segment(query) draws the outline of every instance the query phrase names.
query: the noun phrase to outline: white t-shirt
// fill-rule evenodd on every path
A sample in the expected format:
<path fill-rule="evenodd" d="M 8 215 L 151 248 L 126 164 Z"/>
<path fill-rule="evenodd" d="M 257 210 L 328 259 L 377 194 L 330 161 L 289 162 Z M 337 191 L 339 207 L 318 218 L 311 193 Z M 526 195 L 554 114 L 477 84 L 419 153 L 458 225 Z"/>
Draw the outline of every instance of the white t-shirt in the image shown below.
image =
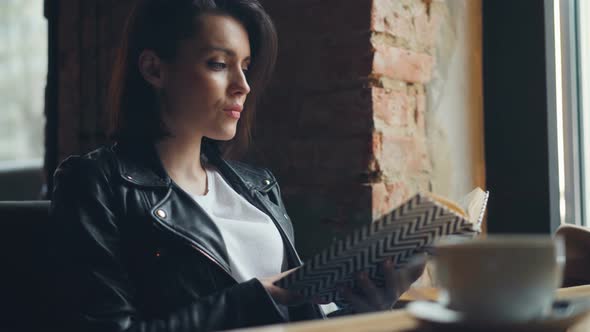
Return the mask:
<path fill-rule="evenodd" d="M 216 224 L 220 231 L 226 246 L 232 275 L 239 283 L 255 278 L 269 277 L 280 273 L 284 262 L 284 247 L 280 233 L 271 218 L 251 204 L 231 187 L 215 169 L 206 167 L 208 190 L 204 196 L 192 195 L 193 199 L 200 205 Z"/>

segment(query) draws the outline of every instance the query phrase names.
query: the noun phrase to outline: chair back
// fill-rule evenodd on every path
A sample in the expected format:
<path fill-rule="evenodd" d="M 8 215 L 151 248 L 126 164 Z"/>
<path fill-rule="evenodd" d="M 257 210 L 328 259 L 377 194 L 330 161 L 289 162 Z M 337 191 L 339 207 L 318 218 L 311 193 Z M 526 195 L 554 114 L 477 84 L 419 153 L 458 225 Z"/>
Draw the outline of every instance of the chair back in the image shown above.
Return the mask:
<path fill-rule="evenodd" d="M 2 311 L 0 318 L 0 331 L 36 331 L 49 330 L 48 272 L 50 268 L 47 255 L 48 241 L 46 235 L 50 225 L 49 211 L 50 201 L 22 201 L 16 202 L 0 201 L 0 265 L 0 307 Z"/>

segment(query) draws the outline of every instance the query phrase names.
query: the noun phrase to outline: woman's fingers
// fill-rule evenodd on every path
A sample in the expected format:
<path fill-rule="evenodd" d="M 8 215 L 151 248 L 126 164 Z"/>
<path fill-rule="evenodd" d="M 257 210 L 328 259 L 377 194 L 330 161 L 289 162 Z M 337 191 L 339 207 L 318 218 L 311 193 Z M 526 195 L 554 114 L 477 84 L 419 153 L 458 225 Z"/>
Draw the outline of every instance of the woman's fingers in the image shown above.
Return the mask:
<path fill-rule="evenodd" d="M 372 280 L 369 279 L 368 273 L 362 271 L 357 279 L 358 285 L 365 297 L 368 304 L 375 308 L 379 308 L 383 307 L 384 303 L 383 295 L 381 290 L 376 287 Z"/>
<path fill-rule="evenodd" d="M 295 270 L 293 269 L 274 276 L 269 277 L 265 278 L 260 278 L 259 280 L 262 285 L 276 302 L 285 305 L 294 305 L 299 304 L 304 302 L 304 297 L 299 293 L 287 290 L 275 285 L 275 281 L 276 282 Z"/>
<path fill-rule="evenodd" d="M 371 305 L 369 305 L 365 298 L 359 295 L 353 293 L 351 289 L 347 287 L 339 287 L 339 291 L 344 299 L 351 304 L 354 309 L 355 313 L 362 313 L 376 311 Z"/>
<path fill-rule="evenodd" d="M 303 296 L 297 293 L 290 291 L 284 289 L 273 285 L 267 288 L 273 299 L 279 303 L 285 305 L 294 305 L 299 304 L 303 302 Z"/>
<path fill-rule="evenodd" d="M 384 261 L 382 266 L 384 275 L 385 283 L 385 290 L 387 301 L 392 305 L 399 296 L 397 286 L 398 288 L 398 283 L 395 276 L 394 265 L 390 257 Z"/>
<path fill-rule="evenodd" d="M 358 293 L 356 293 L 348 288 L 338 287 L 342 297 L 352 305 L 356 312 L 369 312 L 391 308 L 400 296 L 404 292 L 420 277 L 423 272 L 425 264 L 425 257 L 416 257 L 404 269 L 395 270 L 393 261 L 389 258 L 382 262 L 382 268 L 385 284 L 384 288 L 378 288 L 365 272 L 360 273 L 357 278 Z"/>
<path fill-rule="evenodd" d="M 420 254 L 415 257 L 410 263 L 408 267 L 408 272 L 409 277 L 412 281 L 412 283 L 418 279 L 424 272 L 424 271 L 426 264 L 427 258 L 425 254 Z"/>
<path fill-rule="evenodd" d="M 426 260 L 426 255 L 417 255 L 407 264 L 405 268 L 396 271 L 396 277 L 398 284 L 396 288 L 399 296 L 409 288 L 423 273 L 425 268 Z"/>
<path fill-rule="evenodd" d="M 280 280 L 299 269 L 301 267 L 297 267 L 283 272 L 279 274 L 275 275 L 271 277 L 265 278 L 267 279 L 273 283 L 274 283 Z"/>

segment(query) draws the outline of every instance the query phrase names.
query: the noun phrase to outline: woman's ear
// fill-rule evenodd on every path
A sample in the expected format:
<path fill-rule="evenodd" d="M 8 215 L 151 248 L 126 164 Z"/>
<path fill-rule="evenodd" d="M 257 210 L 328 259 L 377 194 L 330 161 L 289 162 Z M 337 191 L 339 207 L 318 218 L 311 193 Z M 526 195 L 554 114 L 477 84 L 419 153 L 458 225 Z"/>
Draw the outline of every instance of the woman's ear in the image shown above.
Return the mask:
<path fill-rule="evenodd" d="M 149 50 L 143 50 L 139 57 L 138 66 L 141 74 L 145 80 L 155 88 L 159 89 L 163 88 L 164 76 L 163 64 L 161 60 L 157 54 L 153 51 Z"/>

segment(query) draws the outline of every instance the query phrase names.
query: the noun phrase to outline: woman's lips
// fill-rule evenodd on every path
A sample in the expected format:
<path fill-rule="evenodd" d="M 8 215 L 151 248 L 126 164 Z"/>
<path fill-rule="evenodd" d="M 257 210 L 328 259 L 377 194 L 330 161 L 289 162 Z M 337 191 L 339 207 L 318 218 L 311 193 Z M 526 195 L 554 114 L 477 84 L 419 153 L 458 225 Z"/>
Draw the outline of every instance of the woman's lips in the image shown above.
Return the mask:
<path fill-rule="evenodd" d="M 239 119 L 241 115 L 241 113 L 243 109 L 241 105 L 237 105 L 224 109 L 224 111 L 228 116 L 233 118 L 235 119 Z"/>
<path fill-rule="evenodd" d="M 224 110 L 224 111 L 228 116 L 233 118 L 236 119 L 240 119 L 241 113 L 242 112 L 229 110 Z"/>

